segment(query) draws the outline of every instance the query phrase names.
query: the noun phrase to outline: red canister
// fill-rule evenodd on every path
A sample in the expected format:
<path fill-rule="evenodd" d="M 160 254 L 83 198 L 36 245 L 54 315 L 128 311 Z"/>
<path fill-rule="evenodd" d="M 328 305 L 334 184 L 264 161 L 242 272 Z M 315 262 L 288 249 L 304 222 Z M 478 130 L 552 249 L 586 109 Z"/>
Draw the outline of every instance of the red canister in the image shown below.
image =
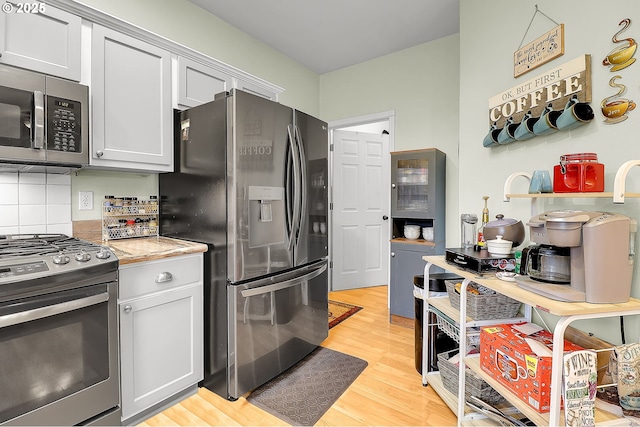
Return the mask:
<path fill-rule="evenodd" d="M 553 191 L 558 193 L 569 192 L 604 192 L 604 164 L 598 162 L 597 153 L 576 153 L 574 154 L 565 154 L 560 157 L 560 164 L 554 166 L 554 180 Z"/>

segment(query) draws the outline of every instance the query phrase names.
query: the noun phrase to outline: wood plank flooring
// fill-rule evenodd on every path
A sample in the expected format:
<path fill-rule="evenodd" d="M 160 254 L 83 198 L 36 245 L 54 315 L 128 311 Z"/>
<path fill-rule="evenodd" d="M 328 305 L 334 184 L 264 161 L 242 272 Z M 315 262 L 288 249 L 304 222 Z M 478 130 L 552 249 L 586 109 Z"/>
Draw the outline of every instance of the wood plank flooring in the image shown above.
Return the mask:
<path fill-rule="evenodd" d="M 322 346 L 361 358 L 369 362 L 366 369 L 315 425 L 319 426 L 451 426 L 456 425 L 456 417 L 431 388 L 422 386 L 421 378 L 414 366 L 414 329 L 390 323 L 387 305 L 387 286 L 331 292 L 330 299 L 364 307 L 365 308 L 331 329 Z M 201 387 L 198 393 L 144 421 L 140 426 L 284 426 L 288 424 L 251 404 L 243 397 L 234 402 L 230 402 Z"/>

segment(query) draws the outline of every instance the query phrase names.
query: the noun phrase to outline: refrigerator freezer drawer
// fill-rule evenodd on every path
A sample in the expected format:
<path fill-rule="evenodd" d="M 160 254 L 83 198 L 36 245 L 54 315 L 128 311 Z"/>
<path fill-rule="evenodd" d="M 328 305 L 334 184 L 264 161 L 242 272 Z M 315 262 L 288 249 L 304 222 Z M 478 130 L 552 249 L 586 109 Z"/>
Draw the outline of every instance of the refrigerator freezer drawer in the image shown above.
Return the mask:
<path fill-rule="evenodd" d="M 261 281 L 240 285 L 229 285 L 229 365 L 228 370 L 229 397 L 236 398 L 268 381 L 292 366 L 311 352 L 328 336 L 328 298 L 326 260 L 302 269 L 297 278 L 293 272 L 287 273 L 290 277 L 280 281 Z"/>

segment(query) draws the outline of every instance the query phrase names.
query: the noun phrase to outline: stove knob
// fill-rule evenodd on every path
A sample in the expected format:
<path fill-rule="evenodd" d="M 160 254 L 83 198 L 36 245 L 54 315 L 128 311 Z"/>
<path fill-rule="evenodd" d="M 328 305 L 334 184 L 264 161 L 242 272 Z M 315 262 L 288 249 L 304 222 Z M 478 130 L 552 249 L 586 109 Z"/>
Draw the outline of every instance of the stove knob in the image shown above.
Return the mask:
<path fill-rule="evenodd" d="M 76 254 L 75 257 L 76 260 L 80 262 L 86 262 L 90 260 L 91 259 L 91 255 L 88 253 L 84 251 L 80 251 L 82 252 Z"/>
<path fill-rule="evenodd" d="M 70 258 L 67 256 L 63 254 L 58 254 L 60 255 L 55 255 L 53 258 L 53 263 L 57 265 L 62 265 L 66 264 L 70 262 Z"/>
<path fill-rule="evenodd" d="M 106 259 L 110 258 L 110 252 L 103 247 L 101 247 L 99 251 L 95 254 L 96 258 L 101 259 Z"/>

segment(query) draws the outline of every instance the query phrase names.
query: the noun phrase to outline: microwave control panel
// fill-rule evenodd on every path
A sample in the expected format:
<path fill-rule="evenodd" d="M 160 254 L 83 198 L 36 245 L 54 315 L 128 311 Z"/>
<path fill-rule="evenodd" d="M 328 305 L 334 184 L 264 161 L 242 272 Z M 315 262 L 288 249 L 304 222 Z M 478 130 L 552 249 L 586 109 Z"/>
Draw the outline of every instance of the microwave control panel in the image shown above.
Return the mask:
<path fill-rule="evenodd" d="M 81 133 L 81 102 L 69 100 L 51 96 L 47 96 L 47 149 L 52 151 L 75 152 L 82 152 Z"/>

